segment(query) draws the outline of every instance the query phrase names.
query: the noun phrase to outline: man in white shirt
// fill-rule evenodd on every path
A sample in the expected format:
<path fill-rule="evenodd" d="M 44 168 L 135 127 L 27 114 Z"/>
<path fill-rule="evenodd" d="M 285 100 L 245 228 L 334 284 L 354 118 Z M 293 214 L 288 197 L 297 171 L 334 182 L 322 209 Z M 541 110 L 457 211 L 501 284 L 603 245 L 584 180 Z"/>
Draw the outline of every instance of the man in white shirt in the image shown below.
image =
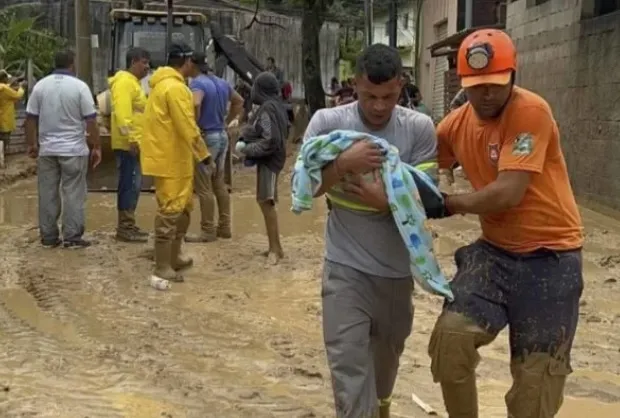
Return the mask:
<path fill-rule="evenodd" d="M 90 246 L 90 242 L 83 239 L 85 224 L 85 207 L 87 192 L 86 177 L 90 160 L 93 169 L 101 162 L 101 152 L 94 99 L 89 86 L 76 77 L 74 69 L 75 53 L 71 51 L 62 51 L 55 55 L 55 70 L 36 84 L 27 103 L 26 134 L 29 155 L 33 158 L 38 158 L 37 165 L 39 209 L 39 227 L 42 245 L 46 247 L 56 247 L 62 244 L 66 248 L 84 248 Z M 62 208 L 62 240 L 58 225 Z"/>

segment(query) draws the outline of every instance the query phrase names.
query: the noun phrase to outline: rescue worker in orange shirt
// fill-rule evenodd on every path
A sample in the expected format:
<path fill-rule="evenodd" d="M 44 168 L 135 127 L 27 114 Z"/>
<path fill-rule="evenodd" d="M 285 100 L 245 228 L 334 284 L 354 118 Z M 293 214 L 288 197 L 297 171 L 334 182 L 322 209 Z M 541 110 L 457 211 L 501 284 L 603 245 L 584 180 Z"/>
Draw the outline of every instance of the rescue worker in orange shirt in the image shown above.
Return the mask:
<path fill-rule="evenodd" d="M 445 404 L 450 418 L 478 418 L 475 370 L 480 358 L 477 349 L 492 342 L 501 330 L 508 326 L 513 383 L 505 398 L 509 417 L 517 418 L 551 418 L 557 414 L 562 403 L 566 376 L 571 373 L 570 354 L 579 316 L 579 300 L 583 290 L 582 261 L 583 229 L 560 144 L 560 135 L 550 107 L 543 98 L 514 84 L 517 65 L 515 47 L 509 36 L 500 30 L 484 29 L 470 34 L 462 43 L 458 52 L 457 71 L 469 102 L 449 114 L 438 126 L 439 169 L 448 169 L 458 160 L 475 190 L 471 193 L 446 196 L 443 216 L 458 214 L 476 214 L 481 217 L 482 239 L 455 251 L 457 271 L 451 284 L 456 300 L 446 303 L 433 331 L 429 346 L 432 373 L 435 381 L 441 384 Z"/>

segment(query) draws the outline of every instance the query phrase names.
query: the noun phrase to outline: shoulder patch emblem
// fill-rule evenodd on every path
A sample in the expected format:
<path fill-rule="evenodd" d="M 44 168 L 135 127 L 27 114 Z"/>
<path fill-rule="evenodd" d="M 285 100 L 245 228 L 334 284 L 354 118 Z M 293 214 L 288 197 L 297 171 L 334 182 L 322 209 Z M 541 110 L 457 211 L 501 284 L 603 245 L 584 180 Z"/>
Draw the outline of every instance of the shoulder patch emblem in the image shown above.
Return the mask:
<path fill-rule="evenodd" d="M 520 133 L 515 139 L 512 149 L 512 154 L 515 156 L 527 156 L 531 154 L 533 150 L 534 144 L 533 135 L 530 133 Z"/>
<path fill-rule="evenodd" d="M 490 161 L 493 165 L 497 165 L 500 155 L 500 147 L 498 143 L 493 143 L 488 145 L 488 156 Z"/>

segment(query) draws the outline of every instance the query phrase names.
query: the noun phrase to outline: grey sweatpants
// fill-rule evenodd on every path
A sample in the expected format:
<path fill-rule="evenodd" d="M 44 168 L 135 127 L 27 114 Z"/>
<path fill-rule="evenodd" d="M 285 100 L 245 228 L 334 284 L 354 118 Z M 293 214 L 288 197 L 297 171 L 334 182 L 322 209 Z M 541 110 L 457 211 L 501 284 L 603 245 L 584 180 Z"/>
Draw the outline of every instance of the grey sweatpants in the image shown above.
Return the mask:
<path fill-rule="evenodd" d="M 405 341 L 411 332 L 413 319 L 413 307 L 412 300 L 413 282 L 411 278 L 393 279 L 369 275 L 349 267 L 325 260 L 322 288 L 323 322 L 324 339 L 332 380 L 337 418 L 352 418 L 375 417 L 379 404 L 390 400 L 399 365 L 399 359 L 404 349 Z"/>
<path fill-rule="evenodd" d="M 86 176 L 88 169 L 89 156 L 64 157 L 52 156 L 39 156 L 37 164 L 39 211 L 39 227 L 41 239 L 44 243 L 52 243 L 60 237 L 58 222 L 62 211 L 62 233 L 64 241 L 72 241 L 81 239 L 85 228 L 85 207 L 87 192 Z"/>

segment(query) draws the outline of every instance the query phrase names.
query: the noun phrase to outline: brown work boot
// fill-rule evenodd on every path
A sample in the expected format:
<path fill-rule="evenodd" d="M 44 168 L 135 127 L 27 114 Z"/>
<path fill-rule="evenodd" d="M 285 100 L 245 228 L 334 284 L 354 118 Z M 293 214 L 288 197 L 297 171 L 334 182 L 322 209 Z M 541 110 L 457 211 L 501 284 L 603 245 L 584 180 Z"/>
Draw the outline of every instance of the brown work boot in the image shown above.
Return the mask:
<path fill-rule="evenodd" d="M 118 211 L 118 223 L 116 235 L 116 239 L 120 241 L 126 242 L 137 243 L 142 243 L 147 242 L 148 235 L 140 234 L 138 229 L 135 225 L 135 220 L 132 212 L 126 211 Z"/>
<path fill-rule="evenodd" d="M 141 229 L 136 225 L 135 216 L 135 212 L 133 211 L 127 211 L 127 218 L 131 223 L 131 230 L 133 230 L 134 231 L 136 235 L 148 237 L 149 233 Z"/>
<path fill-rule="evenodd" d="M 193 266 L 193 262 L 192 258 L 183 255 L 181 247 L 190 223 L 190 216 L 188 211 L 184 211 L 177 223 L 176 236 L 172 243 L 172 266 L 175 271 L 185 270 Z"/>
<path fill-rule="evenodd" d="M 228 239 L 232 238 L 232 234 L 230 225 L 223 225 L 225 226 L 220 225 L 217 229 L 216 236 L 219 238 Z"/>
<path fill-rule="evenodd" d="M 203 230 L 200 234 L 196 235 L 186 235 L 184 238 L 185 242 L 190 243 L 204 243 L 213 242 L 217 240 L 217 237 L 215 233 L 208 233 L 204 231 Z"/>
<path fill-rule="evenodd" d="M 158 214 L 155 219 L 155 268 L 154 275 L 159 278 L 174 282 L 183 282 L 184 278 L 173 269 L 173 260 L 176 260 L 178 253 L 173 254 L 174 248 L 173 244 L 176 239 L 176 226 L 180 215 L 165 216 Z"/>

